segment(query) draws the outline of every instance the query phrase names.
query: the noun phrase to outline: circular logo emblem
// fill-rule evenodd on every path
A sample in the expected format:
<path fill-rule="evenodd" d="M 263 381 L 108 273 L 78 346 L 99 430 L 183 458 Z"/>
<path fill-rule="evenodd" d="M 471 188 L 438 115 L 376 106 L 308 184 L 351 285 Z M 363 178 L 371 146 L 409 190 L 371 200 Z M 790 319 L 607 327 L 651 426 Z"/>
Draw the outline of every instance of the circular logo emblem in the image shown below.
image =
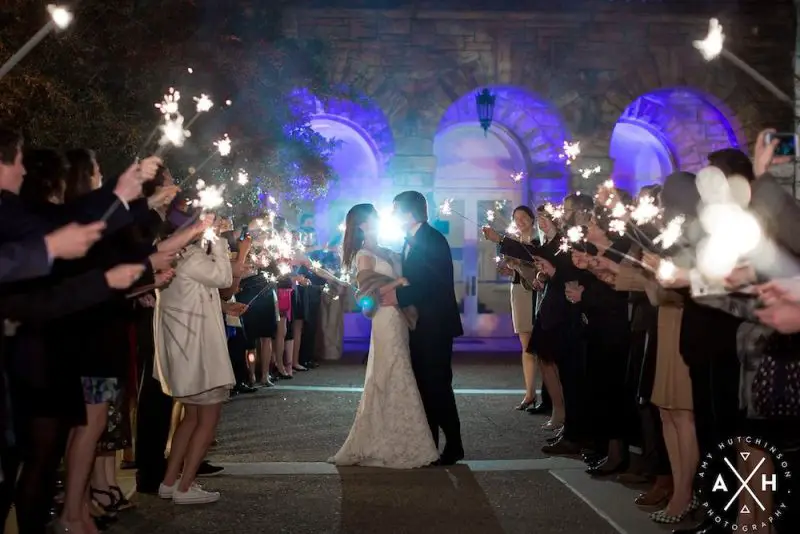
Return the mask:
<path fill-rule="evenodd" d="M 729 439 L 717 445 L 716 449 L 701 458 L 698 473 L 700 484 L 699 490 L 702 508 L 706 516 L 712 519 L 724 532 L 749 532 L 761 530 L 779 521 L 787 513 L 787 504 L 791 495 L 791 467 L 785 456 L 780 450 L 765 439 L 747 436 Z"/>

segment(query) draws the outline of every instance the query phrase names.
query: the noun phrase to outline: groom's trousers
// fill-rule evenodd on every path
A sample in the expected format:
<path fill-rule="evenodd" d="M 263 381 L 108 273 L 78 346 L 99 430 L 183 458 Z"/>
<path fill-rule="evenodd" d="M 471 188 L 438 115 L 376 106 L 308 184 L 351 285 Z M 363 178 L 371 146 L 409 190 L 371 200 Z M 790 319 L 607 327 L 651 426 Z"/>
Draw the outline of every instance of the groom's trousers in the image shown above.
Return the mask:
<path fill-rule="evenodd" d="M 435 443 L 439 447 L 439 429 L 443 431 L 446 441 L 445 450 L 450 449 L 456 452 L 462 451 L 462 446 L 459 417 L 452 385 L 452 348 L 453 342 L 452 338 L 436 339 L 413 332 L 410 337 L 410 349 L 412 364 L 421 398 Z"/>

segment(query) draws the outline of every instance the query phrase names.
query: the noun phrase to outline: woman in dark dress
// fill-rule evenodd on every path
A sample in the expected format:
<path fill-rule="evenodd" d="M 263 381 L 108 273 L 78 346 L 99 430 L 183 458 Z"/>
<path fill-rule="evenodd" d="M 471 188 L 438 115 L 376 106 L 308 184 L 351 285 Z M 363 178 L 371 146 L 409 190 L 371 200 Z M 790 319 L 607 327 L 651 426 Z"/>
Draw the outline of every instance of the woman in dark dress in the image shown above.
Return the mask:
<path fill-rule="evenodd" d="M 586 371 L 589 398 L 596 402 L 586 402 L 587 420 L 592 422 L 593 449 L 602 454 L 607 452 L 606 460 L 590 468 L 589 473 L 595 476 L 606 476 L 616 474 L 627 468 L 627 446 L 632 422 L 628 416 L 633 413 L 634 399 L 626 395 L 626 369 L 629 355 L 630 329 L 628 319 L 628 292 L 617 291 L 605 280 L 598 279 L 592 272 L 586 271 L 586 276 L 576 285 L 566 290 L 570 302 L 579 302 L 587 320 L 587 346 Z M 627 239 L 609 235 L 606 217 L 602 212 L 596 215 L 587 227 L 586 237 L 591 254 L 577 250 L 572 252 L 572 261 L 579 268 L 588 270 L 594 256 L 602 256 L 619 263 L 622 254 L 627 253 L 632 243 Z"/>

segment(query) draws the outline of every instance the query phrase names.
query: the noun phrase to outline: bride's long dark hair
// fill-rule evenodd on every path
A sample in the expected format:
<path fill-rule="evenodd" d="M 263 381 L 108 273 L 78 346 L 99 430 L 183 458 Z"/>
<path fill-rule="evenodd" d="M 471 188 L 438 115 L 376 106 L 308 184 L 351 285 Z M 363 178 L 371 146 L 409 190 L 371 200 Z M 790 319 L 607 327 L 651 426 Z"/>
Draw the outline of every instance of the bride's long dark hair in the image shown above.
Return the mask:
<path fill-rule="evenodd" d="M 373 217 L 377 216 L 377 212 L 373 204 L 358 204 L 352 207 L 347 214 L 346 218 L 344 235 L 342 243 L 342 265 L 346 268 L 350 267 L 356 254 L 364 245 L 365 236 L 363 230 L 359 227 Z"/>

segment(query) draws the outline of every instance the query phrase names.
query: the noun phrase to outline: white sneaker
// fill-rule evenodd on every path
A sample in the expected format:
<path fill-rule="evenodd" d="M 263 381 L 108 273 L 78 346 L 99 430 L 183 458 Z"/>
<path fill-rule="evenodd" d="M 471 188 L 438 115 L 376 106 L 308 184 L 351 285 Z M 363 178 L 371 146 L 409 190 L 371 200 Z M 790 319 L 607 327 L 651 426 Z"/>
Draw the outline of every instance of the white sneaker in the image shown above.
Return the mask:
<path fill-rule="evenodd" d="M 194 484 L 185 492 L 181 492 L 176 488 L 173 495 L 173 503 L 180 505 L 203 504 L 213 503 L 220 499 L 220 492 L 210 492 L 202 489 L 199 485 Z"/>
<path fill-rule="evenodd" d="M 180 481 L 176 481 L 175 485 L 168 486 L 163 483 L 160 484 L 158 492 L 159 498 L 167 500 L 172 499 Z"/>

